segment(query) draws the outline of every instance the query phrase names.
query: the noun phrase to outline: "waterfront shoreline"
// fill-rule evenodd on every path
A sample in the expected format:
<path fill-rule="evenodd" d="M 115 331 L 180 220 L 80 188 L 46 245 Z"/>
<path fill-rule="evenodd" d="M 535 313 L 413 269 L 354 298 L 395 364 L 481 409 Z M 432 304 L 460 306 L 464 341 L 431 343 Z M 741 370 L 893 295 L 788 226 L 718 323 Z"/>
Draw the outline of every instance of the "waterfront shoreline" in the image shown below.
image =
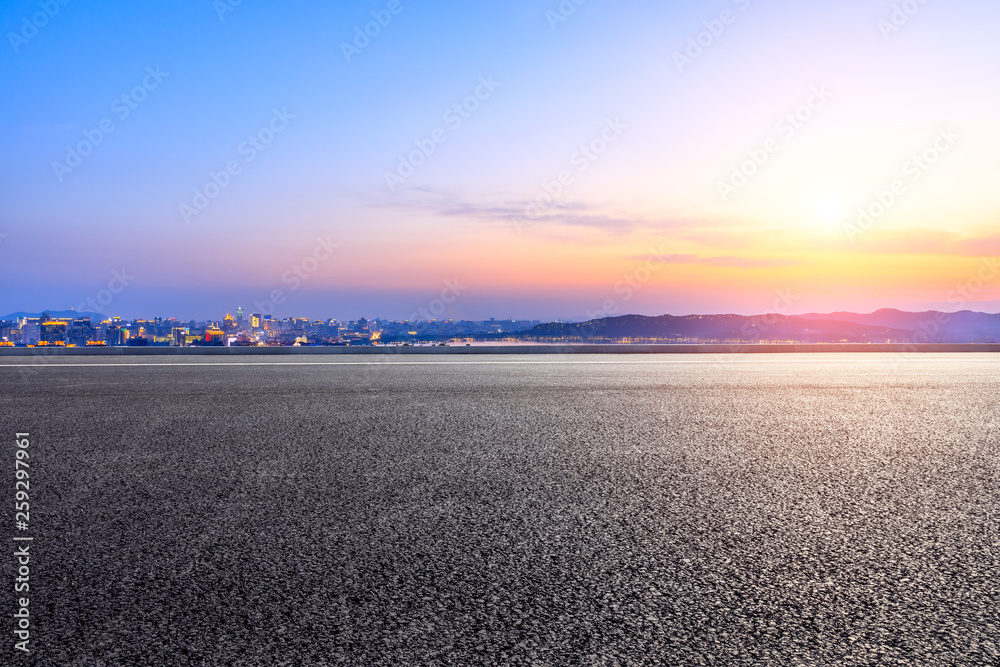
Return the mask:
<path fill-rule="evenodd" d="M 840 343 L 836 344 L 567 344 L 464 346 L 370 346 L 286 347 L 66 347 L 0 348 L 0 357 L 109 356 L 228 356 L 251 355 L 411 355 L 444 354 L 498 355 L 565 354 L 744 354 L 767 353 L 775 354 L 814 353 L 1000 353 L 1000 344 L 861 344 Z"/>

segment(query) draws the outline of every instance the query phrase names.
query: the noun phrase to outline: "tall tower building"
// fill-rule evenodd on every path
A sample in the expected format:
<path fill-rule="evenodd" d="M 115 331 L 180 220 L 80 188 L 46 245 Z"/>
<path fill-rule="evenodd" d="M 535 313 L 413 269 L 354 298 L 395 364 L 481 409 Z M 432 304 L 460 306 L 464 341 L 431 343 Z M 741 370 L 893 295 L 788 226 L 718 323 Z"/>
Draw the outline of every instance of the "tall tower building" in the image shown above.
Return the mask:
<path fill-rule="evenodd" d="M 236 313 L 236 317 L 237 323 L 243 324 L 242 323 L 244 319 L 244 312 L 241 306 L 237 308 Z"/>

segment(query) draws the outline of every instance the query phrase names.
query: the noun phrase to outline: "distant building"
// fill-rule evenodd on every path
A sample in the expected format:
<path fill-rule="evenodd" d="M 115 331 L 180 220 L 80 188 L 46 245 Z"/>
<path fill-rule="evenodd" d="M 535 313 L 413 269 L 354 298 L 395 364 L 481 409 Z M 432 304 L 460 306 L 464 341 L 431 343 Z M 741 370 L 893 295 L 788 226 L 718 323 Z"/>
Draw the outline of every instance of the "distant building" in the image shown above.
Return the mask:
<path fill-rule="evenodd" d="M 72 320 L 69 327 L 66 340 L 68 344 L 79 346 L 84 346 L 91 342 L 95 342 L 97 331 L 93 326 L 89 317 L 77 317 Z"/>
<path fill-rule="evenodd" d="M 40 326 L 37 322 L 37 318 L 31 318 L 37 323 L 25 323 L 20 326 L 21 342 L 28 345 L 33 345 L 39 343 L 41 332 Z"/>
<path fill-rule="evenodd" d="M 68 322 L 61 320 L 53 320 L 48 318 L 46 313 L 44 320 L 41 324 L 41 330 L 40 341 L 51 344 L 58 343 L 65 343 L 67 338 Z"/>
<path fill-rule="evenodd" d="M 119 347 L 127 345 L 128 335 L 127 330 L 119 326 L 112 324 L 106 328 L 105 341 L 108 347 Z"/>
<path fill-rule="evenodd" d="M 212 345 L 222 345 L 225 341 L 225 334 L 223 330 L 217 328 L 206 329 L 205 336 L 205 344 Z"/>
<path fill-rule="evenodd" d="M 259 330 L 262 326 L 262 315 L 258 313 L 251 314 L 251 321 L 250 319 L 251 327 L 255 330 Z"/>

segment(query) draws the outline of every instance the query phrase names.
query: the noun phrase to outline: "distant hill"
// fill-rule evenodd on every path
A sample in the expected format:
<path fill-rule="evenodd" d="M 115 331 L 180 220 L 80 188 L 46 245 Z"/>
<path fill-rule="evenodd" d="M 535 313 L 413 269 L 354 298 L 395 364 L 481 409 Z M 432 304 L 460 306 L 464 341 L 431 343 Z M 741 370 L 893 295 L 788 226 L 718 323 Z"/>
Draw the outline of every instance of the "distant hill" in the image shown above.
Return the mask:
<path fill-rule="evenodd" d="M 966 310 L 950 313 L 934 310 L 914 313 L 891 309 L 881 309 L 872 313 L 862 314 L 847 312 L 838 312 L 826 314 L 809 313 L 800 317 L 811 320 L 825 320 L 832 319 L 872 326 L 884 326 L 916 332 L 923 330 L 931 342 L 1000 342 L 1000 314 L 991 314 Z"/>
<path fill-rule="evenodd" d="M 678 316 L 666 315 L 655 317 L 632 315 L 604 318 L 582 323 L 553 323 L 543 324 L 521 333 L 518 337 L 529 338 L 610 340 L 631 339 L 688 340 L 737 341 L 754 342 L 763 341 L 830 342 L 902 342 L 910 339 L 912 332 L 908 330 L 829 319 L 812 319 L 774 314 L 754 316 L 731 315 L 700 315 Z"/>
<path fill-rule="evenodd" d="M 70 310 L 47 310 L 49 311 L 29 312 L 21 311 L 2 316 L 0 320 L 4 320 L 11 321 L 19 318 L 26 317 L 33 318 L 41 316 L 42 312 L 48 312 L 50 317 L 57 319 L 81 317 L 89 317 L 93 320 L 103 320 L 109 317 L 103 314 L 91 312 Z"/>

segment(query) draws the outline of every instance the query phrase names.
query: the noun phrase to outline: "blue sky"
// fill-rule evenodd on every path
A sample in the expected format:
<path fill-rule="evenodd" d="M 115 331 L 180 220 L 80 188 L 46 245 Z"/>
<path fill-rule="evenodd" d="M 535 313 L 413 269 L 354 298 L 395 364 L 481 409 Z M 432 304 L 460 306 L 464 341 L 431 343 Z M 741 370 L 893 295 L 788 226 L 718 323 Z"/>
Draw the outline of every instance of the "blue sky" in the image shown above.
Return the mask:
<path fill-rule="evenodd" d="M 281 293 L 276 316 L 405 317 L 435 297 L 450 279 L 468 286 L 444 316 L 582 319 L 612 298 L 617 312 L 673 313 L 762 310 L 782 288 L 802 294 L 797 310 L 934 307 L 995 248 L 998 131 L 1000 51 L 995 35 L 1000 9 L 985 1 L 926 2 L 894 25 L 892 2 L 584 2 L 557 20 L 560 2 L 455 3 L 390 2 L 199 2 L 94 4 L 3 1 L 0 76 L 6 102 L 0 109 L 2 208 L 0 212 L 1 312 L 73 307 L 96 294 L 123 268 L 135 279 L 106 306 L 109 315 L 215 317 Z M 924 148 L 944 126 L 963 137 L 860 241 L 842 234 L 855 208 L 893 180 L 907 156 Z M 832 95 L 732 200 L 720 201 L 717 185 L 820 85 Z M 626 299 L 618 288 L 652 247 L 662 260 L 654 276 Z M 512 223 L 564 171 L 571 180 L 540 216 Z M 392 190 L 386 175 L 430 139 L 435 150 Z M 582 170 L 579 148 L 595 142 L 610 121 L 624 129 Z M 371 12 L 392 18 L 347 61 L 343 46 L 375 19 Z M 102 125 L 114 128 L 67 172 L 67 148 L 90 142 Z M 215 175 L 227 183 L 196 215 L 184 216 Z M 970 307 L 997 309 L 1000 293 L 988 286 Z M 681 69 L 676 60 L 698 36 L 708 45 Z M 338 246 L 313 268 L 319 238 Z M 470 100 L 475 108 L 456 124 L 449 110 Z M 249 151 L 248 137 L 271 140 L 260 150 Z M 239 173 L 219 177 L 232 162 Z"/>

